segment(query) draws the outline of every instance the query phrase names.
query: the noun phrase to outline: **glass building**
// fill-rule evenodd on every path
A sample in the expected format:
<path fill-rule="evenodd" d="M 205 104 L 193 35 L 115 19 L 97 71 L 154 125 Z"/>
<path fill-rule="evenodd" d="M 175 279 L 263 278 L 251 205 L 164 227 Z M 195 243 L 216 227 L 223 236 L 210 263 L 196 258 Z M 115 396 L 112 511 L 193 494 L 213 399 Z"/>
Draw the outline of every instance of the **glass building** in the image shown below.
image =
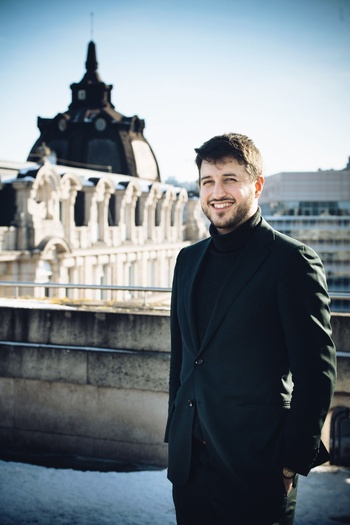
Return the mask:
<path fill-rule="evenodd" d="M 312 247 L 320 256 L 325 267 L 330 292 L 337 294 L 350 291 L 350 160 L 345 170 L 332 170 L 312 172 L 284 172 L 269 176 L 265 180 L 264 190 L 260 198 L 260 204 L 264 217 L 274 228 L 283 233 L 299 240 Z M 350 310 L 350 302 L 333 300 L 332 310 L 343 309 Z"/>

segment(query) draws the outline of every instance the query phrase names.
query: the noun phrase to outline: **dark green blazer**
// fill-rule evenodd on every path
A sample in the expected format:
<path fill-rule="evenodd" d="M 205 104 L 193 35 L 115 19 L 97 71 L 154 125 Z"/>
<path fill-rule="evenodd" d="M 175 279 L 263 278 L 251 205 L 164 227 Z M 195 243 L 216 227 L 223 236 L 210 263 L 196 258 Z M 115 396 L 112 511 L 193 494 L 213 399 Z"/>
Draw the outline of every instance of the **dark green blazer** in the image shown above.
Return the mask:
<path fill-rule="evenodd" d="M 262 475 L 282 486 L 281 467 L 286 466 L 306 476 L 312 466 L 326 460 L 320 440 L 321 430 L 330 405 L 335 383 L 335 349 L 331 336 L 329 300 L 323 266 L 317 254 L 309 247 L 276 231 L 263 219 L 241 254 L 218 297 L 203 342 L 199 343 L 193 307 L 194 285 L 206 252 L 212 242 L 210 238 L 183 249 L 178 256 L 173 283 L 171 321 L 171 352 L 169 414 L 165 440 L 169 443 L 168 477 L 175 484 L 184 485 L 189 477 L 194 409 L 198 412 L 209 456 L 218 474 L 231 483 L 246 484 L 248 490 L 253 476 Z"/>

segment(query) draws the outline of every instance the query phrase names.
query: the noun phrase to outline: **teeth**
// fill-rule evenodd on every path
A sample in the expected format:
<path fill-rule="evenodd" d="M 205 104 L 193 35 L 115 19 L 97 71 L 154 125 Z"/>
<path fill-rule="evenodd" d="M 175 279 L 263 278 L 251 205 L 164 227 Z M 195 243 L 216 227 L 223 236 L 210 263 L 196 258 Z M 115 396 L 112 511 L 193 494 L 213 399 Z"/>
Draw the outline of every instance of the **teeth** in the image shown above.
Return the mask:
<path fill-rule="evenodd" d="M 216 208 L 221 209 L 231 206 L 231 204 L 229 203 L 224 203 L 220 204 L 216 203 L 212 205 Z"/>

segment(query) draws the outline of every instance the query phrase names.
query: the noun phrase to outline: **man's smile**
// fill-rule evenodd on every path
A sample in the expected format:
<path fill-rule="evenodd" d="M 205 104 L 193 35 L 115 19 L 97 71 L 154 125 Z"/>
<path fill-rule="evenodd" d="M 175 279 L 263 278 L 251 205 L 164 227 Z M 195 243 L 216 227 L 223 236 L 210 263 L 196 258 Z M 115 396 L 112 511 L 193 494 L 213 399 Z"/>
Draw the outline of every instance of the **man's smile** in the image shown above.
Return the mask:
<path fill-rule="evenodd" d="M 233 204 L 233 202 L 227 202 L 221 203 L 217 202 L 213 202 L 209 204 L 216 209 L 224 209 L 232 206 Z"/>

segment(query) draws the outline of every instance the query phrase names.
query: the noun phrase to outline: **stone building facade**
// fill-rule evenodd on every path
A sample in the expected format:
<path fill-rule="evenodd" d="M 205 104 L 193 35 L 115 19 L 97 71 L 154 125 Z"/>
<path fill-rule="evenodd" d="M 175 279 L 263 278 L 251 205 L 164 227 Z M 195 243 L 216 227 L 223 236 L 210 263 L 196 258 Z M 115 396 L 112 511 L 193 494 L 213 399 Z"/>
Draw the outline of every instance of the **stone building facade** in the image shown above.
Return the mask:
<path fill-rule="evenodd" d="M 199 201 L 195 198 L 189 199 L 186 189 L 162 183 L 155 154 L 143 134 L 145 122 L 137 116 L 127 117 L 116 111 L 111 101 L 112 86 L 103 83 L 97 70 L 96 48 L 94 42 L 89 42 L 85 74 L 80 82 L 71 85 L 72 101 L 67 111 L 61 112 L 51 119 L 38 117 L 40 136 L 31 149 L 26 163 L 0 162 L 0 281 L 152 287 L 170 287 L 177 254 L 182 247 L 207 235 L 207 230 L 201 217 Z M 70 290 L 69 297 L 111 298 L 110 292 L 90 289 L 86 291 Z M 44 288 L 27 288 L 21 292 L 38 297 L 44 293 Z M 113 298 L 125 299 L 131 292 L 113 292 Z M 64 296 L 66 291 L 63 287 L 58 293 Z M 10 295 L 14 290 L 5 288 Z"/>
<path fill-rule="evenodd" d="M 0 168 L 0 250 L 0 281 L 42 282 L 153 287 L 170 287 L 176 256 L 182 247 L 204 236 L 206 231 L 198 212 L 199 200 L 188 202 L 188 195 L 185 189 L 157 182 L 151 182 L 130 176 L 105 173 L 54 165 L 45 158 L 41 164 L 27 163 L 20 165 L 2 162 Z M 103 292 L 87 291 L 84 295 L 96 298 Z M 188 219 L 184 222 L 184 207 Z M 74 296 L 79 297 L 80 293 L 77 289 Z M 44 293 L 38 289 L 37 294 Z"/>

